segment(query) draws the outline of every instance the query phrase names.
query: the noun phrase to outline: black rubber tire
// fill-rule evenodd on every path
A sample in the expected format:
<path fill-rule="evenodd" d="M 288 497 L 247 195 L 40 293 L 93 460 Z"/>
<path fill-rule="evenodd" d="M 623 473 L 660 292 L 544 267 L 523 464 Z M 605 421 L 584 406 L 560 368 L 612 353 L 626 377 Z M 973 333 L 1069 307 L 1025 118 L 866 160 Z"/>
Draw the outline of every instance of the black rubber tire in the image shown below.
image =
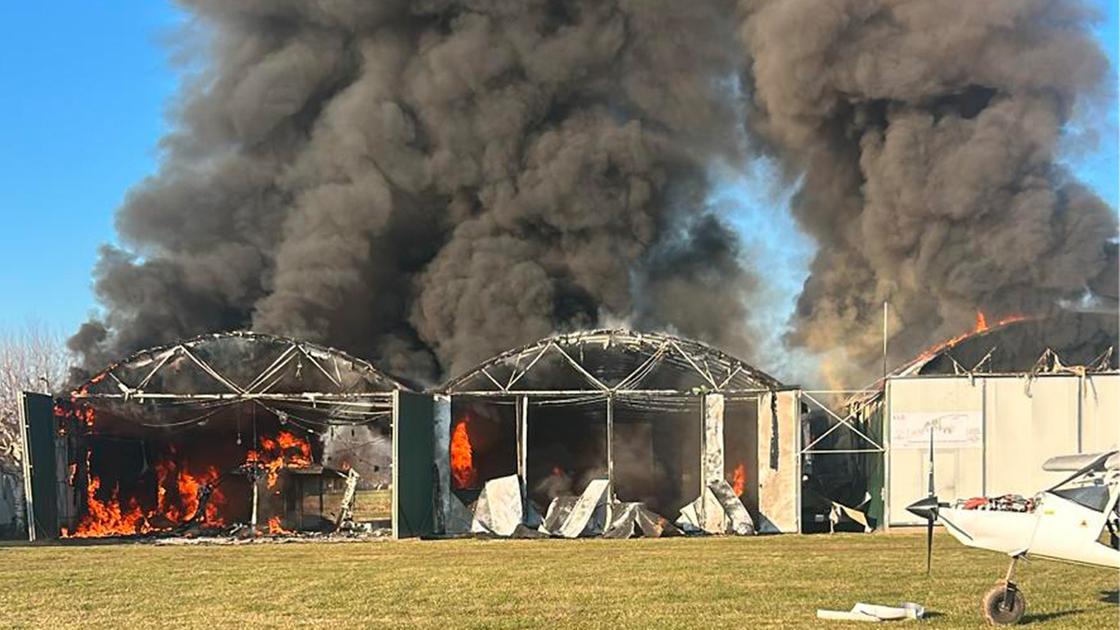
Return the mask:
<path fill-rule="evenodd" d="M 1016 589 L 1010 592 L 1012 600 L 1006 609 L 1000 608 L 1005 598 L 1005 594 L 1008 594 L 1006 583 L 1001 581 L 985 594 L 982 603 L 982 613 L 985 619 L 992 625 L 1013 625 L 1019 622 L 1026 610 L 1026 601 L 1022 591 Z"/>

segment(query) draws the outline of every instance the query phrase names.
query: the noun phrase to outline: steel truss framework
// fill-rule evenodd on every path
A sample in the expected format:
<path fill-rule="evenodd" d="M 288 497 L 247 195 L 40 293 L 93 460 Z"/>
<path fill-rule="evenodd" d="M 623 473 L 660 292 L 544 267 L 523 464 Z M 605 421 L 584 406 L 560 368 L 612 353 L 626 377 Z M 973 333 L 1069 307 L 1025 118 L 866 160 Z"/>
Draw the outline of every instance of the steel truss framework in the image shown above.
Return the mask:
<path fill-rule="evenodd" d="M 733 394 L 756 394 L 785 388 L 780 382 L 763 372 L 706 344 L 662 333 L 640 333 L 624 329 L 600 329 L 550 337 L 502 353 L 443 385 L 443 392 L 448 394 L 487 396 L 588 396 L 603 397 L 691 395 L 702 392 Z"/>
<path fill-rule="evenodd" d="M 119 412 L 132 406 L 130 417 L 169 415 L 178 417 L 147 426 L 178 426 L 200 423 L 224 409 L 250 402 L 285 420 L 314 425 L 362 424 L 391 416 L 393 391 L 414 391 L 411 386 L 374 368 L 371 364 L 339 350 L 279 336 L 249 332 L 230 332 L 204 335 L 136 353 L 98 373 L 70 394 L 74 401 Z"/>

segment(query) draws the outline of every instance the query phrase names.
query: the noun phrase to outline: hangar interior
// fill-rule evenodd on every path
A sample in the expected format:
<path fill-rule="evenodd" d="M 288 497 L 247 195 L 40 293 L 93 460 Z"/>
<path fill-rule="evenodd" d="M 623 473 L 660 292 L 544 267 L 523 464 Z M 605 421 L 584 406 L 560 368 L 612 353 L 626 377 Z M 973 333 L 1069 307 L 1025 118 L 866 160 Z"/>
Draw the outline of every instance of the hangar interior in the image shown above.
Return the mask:
<path fill-rule="evenodd" d="M 565 504 L 601 491 L 589 509 L 597 507 L 603 512 L 604 527 L 608 529 L 613 515 L 635 504 L 669 522 L 710 532 L 727 532 L 729 516 L 707 488 L 726 485 L 726 493 L 740 503 L 759 532 L 798 531 L 798 391 L 709 346 L 666 334 L 642 333 L 612 328 L 551 337 L 501 354 L 447 383 L 435 403 L 437 530 L 445 534 L 494 532 L 480 509 L 495 510 L 493 490 L 490 497 L 483 496 L 493 480 L 515 480 L 506 495 L 524 527 L 537 527 Z"/>
<path fill-rule="evenodd" d="M 27 394 L 24 401 L 27 493 L 30 513 L 29 537 L 89 537 L 223 533 L 227 535 L 286 534 L 301 531 L 333 531 L 368 524 L 388 526 L 394 419 L 401 395 L 409 395 L 414 388 L 341 351 L 277 336 L 239 332 L 206 335 L 136 353 L 98 373 L 63 400 Z"/>

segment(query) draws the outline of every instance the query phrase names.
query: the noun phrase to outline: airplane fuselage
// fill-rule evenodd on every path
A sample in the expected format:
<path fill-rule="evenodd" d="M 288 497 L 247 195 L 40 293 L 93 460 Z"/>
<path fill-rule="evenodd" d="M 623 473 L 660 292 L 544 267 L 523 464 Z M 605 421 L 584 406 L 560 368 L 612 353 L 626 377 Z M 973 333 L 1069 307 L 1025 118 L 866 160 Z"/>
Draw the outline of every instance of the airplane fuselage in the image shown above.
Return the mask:
<path fill-rule="evenodd" d="M 1033 557 L 1120 569 L 1120 551 L 1098 541 L 1108 513 L 1094 510 L 1049 492 L 1042 492 L 1033 511 L 1029 512 L 965 509 L 944 506 L 938 510 L 938 519 L 957 540 L 968 546 L 1019 556 Z"/>

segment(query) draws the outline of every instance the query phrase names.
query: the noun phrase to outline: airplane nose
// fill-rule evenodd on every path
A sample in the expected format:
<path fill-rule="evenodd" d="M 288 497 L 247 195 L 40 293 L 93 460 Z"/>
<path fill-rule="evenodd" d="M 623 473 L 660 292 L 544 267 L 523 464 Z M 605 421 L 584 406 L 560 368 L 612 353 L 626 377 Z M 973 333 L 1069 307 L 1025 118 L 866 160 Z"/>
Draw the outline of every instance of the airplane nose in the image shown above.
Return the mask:
<path fill-rule="evenodd" d="M 936 520 L 939 505 L 937 496 L 930 496 L 919 500 L 906 507 L 909 512 L 921 518 L 928 520 Z"/>

